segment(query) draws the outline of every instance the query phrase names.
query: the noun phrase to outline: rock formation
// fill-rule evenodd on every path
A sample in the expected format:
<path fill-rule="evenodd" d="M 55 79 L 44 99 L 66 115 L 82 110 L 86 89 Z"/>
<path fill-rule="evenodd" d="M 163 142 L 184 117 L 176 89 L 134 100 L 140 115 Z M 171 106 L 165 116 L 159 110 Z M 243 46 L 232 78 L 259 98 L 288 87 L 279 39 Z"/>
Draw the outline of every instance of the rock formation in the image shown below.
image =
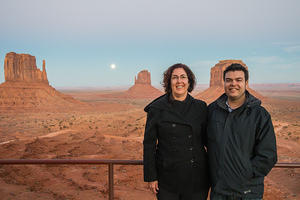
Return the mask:
<path fill-rule="evenodd" d="M 45 66 L 45 60 L 43 60 L 43 71 L 41 71 L 37 68 L 36 63 L 36 59 L 35 57 L 28 54 L 17 54 L 13 52 L 11 52 L 6 55 L 4 63 L 5 79 L 6 82 L 14 81 L 14 82 L 18 81 L 19 82 L 29 82 L 44 83 L 48 84 L 48 81 Z"/>
<path fill-rule="evenodd" d="M 245 67 L 248 71 L 248 68 L 245 63 L 244 64 L 242 60 L 220 60 L 215 66 L 211 68 L 210 77 L 210 84 L 209 88 L 202 92 L 196 95 L 195 94 L 195 98 L 201 99 L 207 102 L 208 103 L 210 103 L 217 99 L 218 97 L 224 93 L 224 88 L 223 73 L 226 68 L 230 65 L 234 63 L 238 63 Z M 257 92 L 248 87 L 247 90 L 253 95 L 261 99 L 264 97 Z"/>
<path fill-rule="evenodd" d="M 154 99 L 159 96 L 163 94 L 163 92 L 157 89 L 151 85 L 151 76 L 150 72 L 146 70 L 141 70 L 138 74 L 134 79 L 134 85 L 130 87 L 127 91 L 118 93 L 108 94 L 101 95 L 101 97 L 108 98 L 116 98 L 135 99 Z"/>
<path fill-rule="evenodd" d="M 50 86 L 48 81 L 47 76 L 45 64 L 45 60 L 43 60 L 43 70 L 38 69 L 36 65 L 36 61 L 35 57 L 28 54 L 18 54 L 11 52 L 6 55 L 4 63 L 5 82 L 0 85 L 0 110 L 22 109 L 43 108 L 54 109 L 60 107 L 64 107 L 64 108 L 72 106 L 76 104 L 83 104 L 70 96 L 60 93 Z"/>
<path fill-rule="evenodd" d="M 149 72 L 146 70 L 141 70 L 143 71 L 139 72 L 137 78 L 135 76 L 135 86 L 136 84 L 151 85 L 151 76 L 150 72 Z"/>
<path fill-rule="evenodd" d="M 137 78 L 135 76 L 135 84 L 131 87 L 125 92 L 125 95 L 131 98 L 150 98 L 152 99 L 157 97 L 163 94 L 163 92 L 155 88 L 151 85 L 151 77 L 150 72 L 147 71 L 147 70 L 143 70 L 139 72 Z"/>

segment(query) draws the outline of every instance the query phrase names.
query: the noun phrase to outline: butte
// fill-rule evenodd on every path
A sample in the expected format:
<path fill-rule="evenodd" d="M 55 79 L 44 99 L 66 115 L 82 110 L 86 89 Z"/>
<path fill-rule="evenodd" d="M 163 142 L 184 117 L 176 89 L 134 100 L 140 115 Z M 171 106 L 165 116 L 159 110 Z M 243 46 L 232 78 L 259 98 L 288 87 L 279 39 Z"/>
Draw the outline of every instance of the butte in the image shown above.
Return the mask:
<path fill-rule="evenodd" d="M 242 62 L 242 60 L 220 60 L 215 66 L 211 68 L 210 77 L 210 84 L 209 88 L 200 93 L 196 95 L 195 94 L 195 98 L 200 99 L 205 101 L 209 104 L 215 100 L 224 93 L 224 88 L 223 73 L 226 68 L 230 65 L 234 63 L 238 63 L 245 67 L 247 70 L 248 68 L 245 63 Z M 260 99 L 263 99 L 263 96 L 254 90 L 248 87 L 247 88 L 247 89 L 251 94 Z"/>
<path fill-rule="evenodd" d="M 83 103 L 79 101 L 74 99 L 70 96 L 61 93 L 56 90 L 51 86 L 49 84 L 47 77 L 46 69 L 45 64 L 45 60 L 43 60 L 43 70 L 38 69 L 36 65 L 36 59 L 34 56 L 27 54 L 19 54 L 12 52 L 6 54 L 4 64 L 5 82 L 0 85 L 0 110 L 9 110 L 44 109 L 49 109 L 66 108 Z"/>
<path fill-rule="evenodd" d="M 138 73 L 137 77 L 135 77 L 134 85 L 128 89 L 125 93 L 126 96 L 130 98 L 137 98 L 139 99 L 143 98 L 148 99 L 152 99 L 157 97 L 163 94 L 164 93 L 151 85 L 151 74 L 147 70 L 143 70 Z"/>

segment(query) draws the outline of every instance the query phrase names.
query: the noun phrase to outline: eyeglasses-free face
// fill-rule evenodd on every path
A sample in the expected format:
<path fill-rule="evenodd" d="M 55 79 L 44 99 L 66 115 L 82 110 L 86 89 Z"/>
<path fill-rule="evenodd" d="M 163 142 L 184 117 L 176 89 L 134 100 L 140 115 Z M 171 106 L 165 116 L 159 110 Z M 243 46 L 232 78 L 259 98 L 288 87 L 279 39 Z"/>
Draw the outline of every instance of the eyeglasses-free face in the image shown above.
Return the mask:
<path fill-rule="evenodd" d="M 230 71 L 225 74 L 225 78 L 224 85 L 225 92 L 230 100 L 234 100 L 234 101 L 244 98 L 246 88 L 248 84 L 248 81 L 245 81 L 245 76 L 243 71 Z"/>

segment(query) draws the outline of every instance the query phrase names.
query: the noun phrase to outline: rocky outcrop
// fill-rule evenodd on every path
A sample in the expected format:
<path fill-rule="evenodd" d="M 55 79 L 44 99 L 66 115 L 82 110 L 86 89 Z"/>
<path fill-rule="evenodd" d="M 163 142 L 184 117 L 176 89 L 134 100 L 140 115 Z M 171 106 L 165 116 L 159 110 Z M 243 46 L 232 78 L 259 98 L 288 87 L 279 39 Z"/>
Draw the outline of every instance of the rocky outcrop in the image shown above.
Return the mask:
<path fill-rule="evenodd" d="M 218 97 L 224 93 L 224 88 L 223 73 L 226 68 L 230 65 L 234 63 L 238 63 L 245 67 L 247 70 L 248 68 L 245 63 L 244 64 L 242 60 L 220 60 L 215 66 L 211 68 L 210 77 L 210 87 L 202 92 L 198 93 L 200 94 L 195 95 L 195 99 L 196 98 L 206 101 L 208 104 L 212 102 L 218 98 Z M 254 90 L 248 87 L 247 90 L 253 95 L 260 99 L 263 99 L 263 96 Z"/>
<path fill-rule="evenodd" d="M 36 61 L 35 57 L 28 54 L 18 54 L 11 52 L 6 55 L 4 64 L 5 82 L 0 85 L 0 111 L 4 110 L 21 109 L 44 109 L 44 108 L 53 110 L 58 109 L 71 107 L 80 104 L 82 105 L 83 103 L 79 101 L 72 98 L 71 96 L 60 93 L 50 86 L 48 81 L 47 76 L 45 64 L 45 59 L 43 62 L 43 71 L 39 70 L 36 65 Z"/>
<path fill-rule="evenodd" d="M 150 72 L 147 71 L 147 70 L 143 70 L 139 72 L 136 79 L 136 76 L 135 79 L 135 86 L 136 84 L 151 85 L 151 76 Z"/>
<path fill-rule="evenodd" d="M 152 99 L 157 97 L 163 94 L 163 92 L 159 90 L 152 86 L 151 85 L 151 77 L 150 72 L 146 71 L 148 70 L 143 70 L 138 73 L 137 78 L 135 76 L 135 84 L 131 87 L 125 92 L 125 96 L 129 97 L 130 98 L 145 98 Z"/>
<path fill-rule="evenodd" d="M 46 74 L 45 64 L 45 60 L 43 60 L 43 71 L 37 68 L 36 63 L 36 59 L 35 57 L 28 54 L 17 54 L 13 52 L 11 52 L 6 55 L 4 63 L 5 79 L 5 81 L 10 82 L 10 81 L 19 82 L 26 82 L 43 83 L 48 84 L 47 73 Z"/>
<path fill-rule="evenodd" d="M 101 97 L 108 98 L 115 98 L 134 99 L 153 99 L 162 95 L 164 93 L 151 85 L 151 76 L 150 72 L 146 70 L 143 70 L 138 73 L 137 78 L 135 75 L 134 85 L 124 92 L 115 93 L 111 94 L 107 94 L 101 95 Z"/>

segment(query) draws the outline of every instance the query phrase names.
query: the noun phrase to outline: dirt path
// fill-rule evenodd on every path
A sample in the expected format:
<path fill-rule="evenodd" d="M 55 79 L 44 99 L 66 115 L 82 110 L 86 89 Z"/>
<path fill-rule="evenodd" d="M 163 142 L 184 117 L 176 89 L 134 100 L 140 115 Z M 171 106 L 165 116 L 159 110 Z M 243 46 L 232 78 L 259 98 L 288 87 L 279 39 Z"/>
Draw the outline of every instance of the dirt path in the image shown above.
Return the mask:
<path fill-rule="evenodd" d="M 127 140 L 131 141 L 135 141 L 140 142 L 143 140 L 143 136 L 131 137 L 113 136 L 115 135 L 105 135 L 103 136 L 107 139 L 111 139 L 124 140 L 129 141 Z"/>
<path fill-rule="evenodd" d="M 57 136 L 63 134 L 69 133 L 75 130 L 69 129 L 65 129 L 67 130 L 63 130 L 49 133 L 45 135 L 39 136 L 36 137 L 32 139 L 33 138 L 29 139 L 19 139 L 11 140 L 3 142 L 0 143 L 0 145 L 2 145 L 10 143 L 17 141 L 32 141 L 36 139 L 37 138 L 41 139 L 42 138 L 49 138 Z"/>

